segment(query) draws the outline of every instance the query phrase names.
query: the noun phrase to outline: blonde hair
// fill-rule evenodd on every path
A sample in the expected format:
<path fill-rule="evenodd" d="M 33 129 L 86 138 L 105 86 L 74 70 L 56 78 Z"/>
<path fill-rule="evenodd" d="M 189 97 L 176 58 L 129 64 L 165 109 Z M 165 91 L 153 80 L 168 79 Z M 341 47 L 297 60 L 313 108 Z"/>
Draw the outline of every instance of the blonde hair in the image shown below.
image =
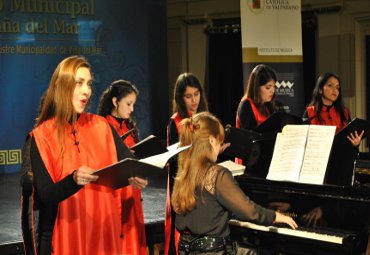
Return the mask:
<path fill-rule="evenodd" d="M 192 210 L 196 204 L 196 199 L 195 191 L 199 186 L 203 192 L 205 185 L 206 175 L 211 166 L 215 164 L 212 159 L 213 150 L 209 139 L 211 135 L 220 143 L 222 143 L 224 139 L 224 129 L 218 118 L 207 112 L 201 112 L 190 118 L 183 119 L 180 124 L 181 125 L 180 142 L 180 146 L 192 145 L 189 149 L 184 151 L 179 154 L 178 163 L 178 172 L 175 181 L 171 201 L 174 211 L 178 214 L 183 214 Z"/>
<path fill-rule="evenodd" d="M 56 68 L 51 78 L 48 88 L 43 97 L 40 109 L 40 113 L 36 121 L 36 126 L 40 125 L 45 121 L 53 117 L 56 117 L 59 145 L 63 153 L 66 136 L 65 129 L 68 122 L 71 121 L 73 126 L 77 118 L 77 114 L 74 109 L 72 101 L 74 90 L 76 85 L 75 76 L 78 69 L 82 67 L 86 67 L 91 71 L 90 65 L 84 57 L 80 56 L 71 56 L 61 61 Z"/>

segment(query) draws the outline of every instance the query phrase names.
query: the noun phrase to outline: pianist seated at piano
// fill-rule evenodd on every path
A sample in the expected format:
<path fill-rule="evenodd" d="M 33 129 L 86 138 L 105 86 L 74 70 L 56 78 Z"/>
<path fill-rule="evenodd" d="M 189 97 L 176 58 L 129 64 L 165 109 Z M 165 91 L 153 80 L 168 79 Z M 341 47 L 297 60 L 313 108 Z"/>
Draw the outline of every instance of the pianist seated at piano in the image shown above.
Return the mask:
<path fill-rule="evenodd" d="M 337 74 L 330 72 L 326 72 L 318 78 L 313 92 L 311 101 L 304 112 L 303 117 L 308 123 L 316 125 L 327 125 L 336 126 L 336 134 L 351 121 L 349 111 L 344 105 L 341 93 L 341 86 L 339 77 Z M 347 137 L 353 146 L 358 146 L 360 143 L 364 132 L 363 129 L 360 133 L 356 131 L 348 136 Z"/>
<path fill-rule="evenodd" d="M 229 219 L 234 217 L 243 221 L 248 221 L 262 225 L 270 225 L 274 223 L 281 223 L 293 229 L 297 228 L 296 222 L 290 217 L 266 208 L 256 204 L 247 197 L 233 178 L 231 172 L 226 168 L 216 165 L 217 156 L 223 149 L 224 129 L 219 120 L 208 112 L 202 112 L 185 119 L 181 123 L 180 146 L 192 145 L 189 149 L 179 154 L 178 162 L 179 166 L 178 173 L 175 179 L 173 193 L 171 199 L 172 206 L 177 215 L 175 224 L 180 233 L 179 254 L 247 254 L 248 249 L 239 247 L 237 243 L 230 240 Z"/>

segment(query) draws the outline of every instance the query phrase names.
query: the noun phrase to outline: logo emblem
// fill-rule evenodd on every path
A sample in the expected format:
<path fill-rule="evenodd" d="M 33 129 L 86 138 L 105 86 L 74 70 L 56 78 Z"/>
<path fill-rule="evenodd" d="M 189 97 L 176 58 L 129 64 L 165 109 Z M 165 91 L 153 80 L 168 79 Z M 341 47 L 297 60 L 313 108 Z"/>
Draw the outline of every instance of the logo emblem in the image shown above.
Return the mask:
<path fill-rule="evenodd" d="M 265 6 L 265 0 L 247 0 L 247 4 L 249 8 L 253 13 L 258 14 L 262 12 L 264 10 Z"/>

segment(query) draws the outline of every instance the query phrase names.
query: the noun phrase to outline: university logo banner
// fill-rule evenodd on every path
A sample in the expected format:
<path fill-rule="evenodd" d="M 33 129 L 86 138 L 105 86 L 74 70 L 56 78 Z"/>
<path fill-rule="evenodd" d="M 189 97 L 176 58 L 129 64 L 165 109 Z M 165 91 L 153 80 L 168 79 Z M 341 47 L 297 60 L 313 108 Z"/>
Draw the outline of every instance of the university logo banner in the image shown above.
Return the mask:
<path fill-rule="evenodd" d="M 300 0 L 241 0 L 242 49 L 243 51 L 243 64 L 244 86 L 246 86 L 249 74 L 255 66 L 262 63 L 270 66 L 276 70 L 278 78 L 276 85 L 276 99 L 281 102 L 285 111 L 296 115 L 301 116 L 304 110 L 303 79 L 302 60 L 303 62 L 302 49 L 301 12 L 301 4 Z"/>

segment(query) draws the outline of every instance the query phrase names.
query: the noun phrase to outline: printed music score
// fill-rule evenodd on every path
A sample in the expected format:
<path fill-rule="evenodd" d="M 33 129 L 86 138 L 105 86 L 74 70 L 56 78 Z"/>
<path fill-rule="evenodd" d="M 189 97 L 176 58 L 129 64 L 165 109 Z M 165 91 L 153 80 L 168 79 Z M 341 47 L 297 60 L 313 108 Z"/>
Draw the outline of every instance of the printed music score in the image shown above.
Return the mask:
<path fill-rule="evenodd" d="M 286 125 L 283 129 L 281 133 L 278 133 L 275 144 L 274 151 L 267 178 L 271 180 L 286 181 L 314 184 L 323 184 L 335 133 L 336 127 L 334 126 L 312 125 Z"/>

